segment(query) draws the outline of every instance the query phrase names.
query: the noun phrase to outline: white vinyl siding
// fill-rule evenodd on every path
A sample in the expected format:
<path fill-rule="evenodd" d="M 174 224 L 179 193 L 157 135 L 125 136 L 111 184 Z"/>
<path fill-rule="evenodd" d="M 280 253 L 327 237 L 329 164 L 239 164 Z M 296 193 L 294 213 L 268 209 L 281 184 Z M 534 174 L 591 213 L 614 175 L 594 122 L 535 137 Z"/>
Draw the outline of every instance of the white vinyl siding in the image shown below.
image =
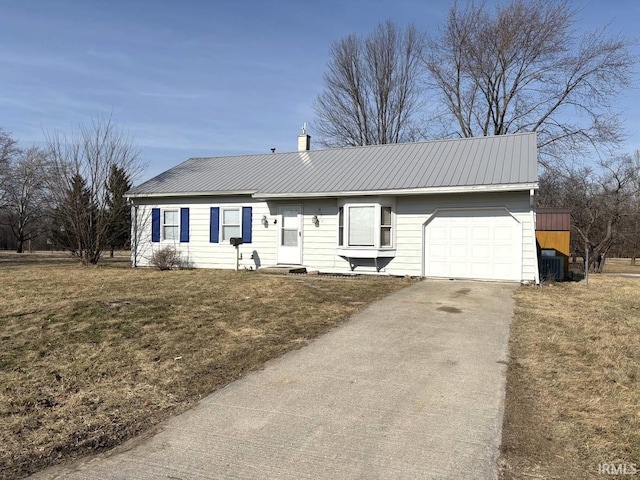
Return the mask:
<path fill-rule="evenodd" d="M 302 227 L 302 265 L 311 270 L 318 270 L 324 272 L 348 272 L 348 266 L 343 266 L 344 260 L 335 254 L 338 247 L 336 237 L 339 230 L 339 209 L 336 199 L 314 199 L 301 202 L 303 204 Z M 312 221 L 315 215 L 318 219 L 317 225 Z"/>
<path fill-rule="evenodd" d="M 521 257 L 521 280 L 534 281 L 537 264 L 533 219 L 528 191 L 519 192 L 418 195 L 391 197 L 366 197 L 338 199 L 305 199 L 298 202 L 303 208 L 301 219 L 302 265 L 308 269 L 331 273 L 352 273 L 349 261 L 338 251 L 349 248 L 347 207 L 354 207 L 378 205 L 375 215 L 374 242 L 383 247 L 384 239 L 390 236 L 394 257 L 381 260 L 379 273 L 371 261 L 363 261 L 354 269 L 353 273 L 425 276 L 424 254 L 425 250 L 425 226 L 436 211 L 447 209 L 499 208 L 508 212 L 521 226 L 521 247 L 514 241 L 514 248 Z M 225 209 L 240 211 L 242 206 L 251 206 L 253 210 L 252 243 L 240 245 L 240 268 L 260 268 L 277 264 L 277 248 L 281 230 L 277 215 L 279 206 L 287 202 L 258 200 L 247 196 L 205 197 L 185 199 L 138 199 L 138 236 L 140 243 L 137 249 L 132 249 L 132 255 L 137 251 L 136 265 L 145 266 L 154 250 L 161 248 L 161 244 L 151 242 L 151 209 L 174 210 L 179 217 L 179 207 L 188 207 L 190 212 L 190 243 L 180 245 L 181 255 L 189 260 L 194 267 L 231 269 L 235 267 L 235 248 L 223 240 L 220 231 L 220 244 L 210 243 L 210 207 L 220 207 L 220 229 L 223 223 L 223 213 Z M 344 206 L 343 215 L 344 245 L 339 246 L 340 206 Z M 391 207 L 392 226 L 388 235 L 384 230 L 389 211 L 383 207 Z M 315 215 L 318 220 L 317 225 L 312 220 Z M 266 227 L 261 221 L 266 217 Z M 371 247 L 352 247 L 362 249 Z"/>
<path fill-rule="evenodd" d="M 139 244 L 137 249 L 132 248 L 132 257 L 136 253 L 135 265 L 148 267 L 150 258 L 154 251 L 162 247 L 162 243 L 153 243 L 149 241 L 151 234 L 151 209 L 157 208 L 180 211 L 180 207 L 189 207 L 190 231 L 189 243 L 180 244 L 178 249 L 182 258 L 195 268 L 235 269 L 235 247 L 231 246 L 228 240 L 222 242 L 223 209 L 241 211 L 242 207 L 253 207 L 252 243 L 240 245 L 239 250 L 241 255 L 240 268 L 255 269 L 267 265 L 275 265 L 276 249 L 274 217 L 271 213 L 266 203 L 242 196 L 230 196 L 228 197 L 177 199 L 168 199 L 159 204 L 157 199 L 146 199 L 144 204 L 141 198 L 135 201 L 138 206 L 138 233 Z M 211 207 L 220 207 L 219 223 L 220 243 L 210 243 Z M 266 227 L 260 222 L 263 216 L 267 217 L 269 223 Z M 132 218 L 135 218 L 135 209 L 132 209 Z M 240 227 L 237 237 L 242 236 Z"/>

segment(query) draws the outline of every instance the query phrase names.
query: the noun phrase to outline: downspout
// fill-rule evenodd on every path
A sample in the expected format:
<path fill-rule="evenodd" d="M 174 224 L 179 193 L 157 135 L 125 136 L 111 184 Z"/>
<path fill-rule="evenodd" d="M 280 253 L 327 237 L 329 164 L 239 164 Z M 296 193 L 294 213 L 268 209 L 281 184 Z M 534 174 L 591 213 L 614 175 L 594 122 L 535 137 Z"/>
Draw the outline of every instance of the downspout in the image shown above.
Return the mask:
<path fill-rule="evenodd" d="M 138 237 L 137 232 L 138 234 L 138 206 L 134 203 L 133 199 L 129 198 L 129 201 L 133 211 L 133 220 L 132 231 L 133 229 L 132 236 L 132 245 L 133 263 L 133 267 L 136 268 L 137 266 L 137 255 Z"/>
<path fill-rule="evenodd" d="M 536 204 L 535 191 L 534 189 L 530 189 L 530 209 L 531 223 L 533 230 L 533 246 L 535 262 L 534 263 L 534 276 L 535 284 L 540 285 L 539 265 L 538 250 L 536 240 L 536 219 L 535 208 Z"/>

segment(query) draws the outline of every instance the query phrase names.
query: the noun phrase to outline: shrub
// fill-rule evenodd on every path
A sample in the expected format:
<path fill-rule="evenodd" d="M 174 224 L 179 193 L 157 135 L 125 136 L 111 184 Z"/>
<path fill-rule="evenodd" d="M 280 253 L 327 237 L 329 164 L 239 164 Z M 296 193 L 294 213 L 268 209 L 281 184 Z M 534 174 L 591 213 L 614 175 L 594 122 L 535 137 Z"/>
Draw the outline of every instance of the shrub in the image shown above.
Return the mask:
<path fill-rule="evenodd" d="M 154 251 L 150 259 L 151 265 L 159 270 L 170 270 L 176 268 L 180 268 L 183 262 L 179 251 L 172 246 L 167 246 L 155 251 Z"/>

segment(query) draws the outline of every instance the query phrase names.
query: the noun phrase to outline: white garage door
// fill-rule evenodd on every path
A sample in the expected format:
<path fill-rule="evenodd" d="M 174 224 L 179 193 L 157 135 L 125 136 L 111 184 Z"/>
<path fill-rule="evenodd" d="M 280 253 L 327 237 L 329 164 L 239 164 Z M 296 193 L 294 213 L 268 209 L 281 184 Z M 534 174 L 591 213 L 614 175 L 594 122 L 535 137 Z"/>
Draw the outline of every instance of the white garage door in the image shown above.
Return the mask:
<path fill-rule="evenodd" d="M 521 225 L 504 209 L 476 209 L 472 210 L 439 210 L 425 228 L 425 275 L 434 277 L 521 281 L 522 236 Z"/>

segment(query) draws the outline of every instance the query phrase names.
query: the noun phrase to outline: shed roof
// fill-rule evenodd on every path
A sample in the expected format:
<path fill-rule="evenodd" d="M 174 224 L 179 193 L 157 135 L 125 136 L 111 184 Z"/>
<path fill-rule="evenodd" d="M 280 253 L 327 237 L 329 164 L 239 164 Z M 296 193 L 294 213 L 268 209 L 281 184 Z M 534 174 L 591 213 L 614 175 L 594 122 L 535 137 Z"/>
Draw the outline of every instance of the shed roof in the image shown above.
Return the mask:
<path fill-rule="evenodd" d="M 263 198 L 285 196 L 321 196 L 384 193 L 410 193 L 466 190 L 470 188 L 525 189 L 537 187 L 537 154 L 535 133 L 457 139 L 415 143 L 393 144 L 280 153 L 190 159 L 133 188 L 127 195 L 140 197 L 151 196 L 216 195 L 244 193 Z"/>
<path fill-rule="evenodd" d="M 536 211 L 536 231 L 571 231 L 570 209 L 566 208 L 538 207 Z"/>

